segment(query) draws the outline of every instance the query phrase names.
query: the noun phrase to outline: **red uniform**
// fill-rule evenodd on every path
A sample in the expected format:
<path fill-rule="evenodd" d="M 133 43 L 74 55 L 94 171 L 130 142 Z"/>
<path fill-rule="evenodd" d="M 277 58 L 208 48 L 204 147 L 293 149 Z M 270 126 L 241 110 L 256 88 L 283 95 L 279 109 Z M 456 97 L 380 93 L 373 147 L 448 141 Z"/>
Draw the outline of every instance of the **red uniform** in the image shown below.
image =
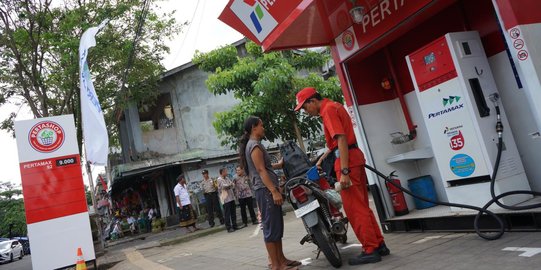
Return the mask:
<path fill-rule="evenodd" d="M 357 237 L 363 246 L 365 253 L 372 253 L 384 240 L 377 222 L 373 213 L 369 206 L 368 194 L 366 189 L 367 179 L 366 173 L 363 166 L 365 163 L 364 153 L 357 147 L 348 150 L 349 157 L 348 166 L 351 171 L 349 175 L 352 183 L 351 187 L 341 190 L 341 195 L 345 212 Z M 348 145 L 355 145 L 356 141 L 350 116 L 345 109 L 342 104 L 327 99 L 323 99 L 320 109 L 320 115 L 323 121 L 326 144 L 329 149 L 337 149 L 337 140 L 334 138 L 338 135 L 345 135 L 347 139 Z M 339 180 L 341 176 L 340 158 L 335 161 L 334 169 Z"/>

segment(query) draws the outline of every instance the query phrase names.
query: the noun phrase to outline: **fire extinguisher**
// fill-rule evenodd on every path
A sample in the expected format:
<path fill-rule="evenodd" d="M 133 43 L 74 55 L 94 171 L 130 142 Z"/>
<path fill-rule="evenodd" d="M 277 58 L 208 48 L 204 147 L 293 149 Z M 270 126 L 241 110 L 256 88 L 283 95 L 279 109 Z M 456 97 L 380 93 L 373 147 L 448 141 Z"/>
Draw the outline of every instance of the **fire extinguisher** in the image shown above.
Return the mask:
<path fill-rule="evenodd" d="M 405 199 L 404 193 L 398 188 L 392 184 L 388 182 L 386 182 L 386 186 L 391 198 L 393 206 L 395 213 L 396 216 L 400 216 L 408 214 L 409 212 Z M 401 186 L 400 180 L 396 178 L 395 171 L 393 171 L 389 176 L 389 177 L 393 183 L 399 186 Z"/>

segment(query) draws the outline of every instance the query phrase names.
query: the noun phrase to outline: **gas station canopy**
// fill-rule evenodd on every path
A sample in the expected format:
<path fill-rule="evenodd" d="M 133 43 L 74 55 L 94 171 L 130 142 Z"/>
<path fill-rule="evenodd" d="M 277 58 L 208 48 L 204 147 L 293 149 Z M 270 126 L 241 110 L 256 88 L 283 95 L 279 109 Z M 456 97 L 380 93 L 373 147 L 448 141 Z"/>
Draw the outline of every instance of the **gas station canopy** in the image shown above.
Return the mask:
<path fill-rule="evenodd" d="M 218 18 L 224 22 L 258 44 L 262 46 L 265 51 L 279 50 L 302 47 L 328 46 L 334 38 L 353 24 L 348 12 L 351 7 L 351 3 L 344 1 L 322 0 L 268 0 L 264 1 L 248 0 L 230 0 Z M 334 19 L 329 20 L 329 14 Z"/>
<path fill-rule="evenodd" d="M 354 1 L 313 0 L 230 0 L 218 18 L 262 47 L 264 51 L 269 51 L 345 44 L 345 51 L 370 54 L 367 49 L 374 50 L 407 31 L 437 12 L 455 2 L 455 0 L 441 0 L 437 1 L 425 0 L 409 1 L 387 0 L 360 0 Z M 348 53 L 346 57 L 340 57 L 342 61 L 352 55 Z M 348 48 L 348 44 L 352 44 L 352 48 Z"/>

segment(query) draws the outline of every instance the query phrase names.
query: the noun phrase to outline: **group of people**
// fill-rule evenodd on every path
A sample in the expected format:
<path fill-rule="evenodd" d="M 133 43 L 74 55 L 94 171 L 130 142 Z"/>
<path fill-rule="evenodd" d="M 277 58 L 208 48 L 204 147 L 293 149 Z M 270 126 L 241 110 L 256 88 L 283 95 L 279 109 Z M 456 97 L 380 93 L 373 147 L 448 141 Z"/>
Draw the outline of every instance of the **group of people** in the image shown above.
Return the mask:
<path fill-rule="evenodd" d="M 123 213 L 119 210 L 116 210 L 112 221 L 110 225 L 110 238 L 114 240 L 119 238 L 124 237 L 124 228 L 129 228 L 130 233 L 133 235 L 137 233 L 146 233 L 151 231 L 152 220 L 158 215 L 157 209 L 146 207 L 139 211 L 139 215 L 135 210 L 129 213 Z"/>
<path fill-rule="evenodd" d="M 225 225 L 228 232 L 234 232 L 234 231 L 248 226 L 248 212 L 250 216 L 252 224 L 259 224 L 254 208 L 253 201 L 252 188 L 248 178 L 241 167 L 237 165 L 235 178 L 229 179 L 227 168 L 220 168 L 218 179 L 213 179 L 209 177 L 209 173 L 206 169 L 202 171 L 203 179 L 200 183 L 201 188 L 204 193 L 206 205 L 208 221 L 210 228 L 215 226 L 215 214 L 217 214 L 220 224 Z M 178 183 L 174 188 L 174 192 L 180 212 L 180 226 L 187 228 L 190 233 L 198 229 L 195 224 L 196 216 L 190 201 L 189 192 L 187 188 L 185 176 L 181 174 L 177 179 Z M 236 205 L 237 199 L 240 206 L 243 225 L 240 228 L 237 224 Z M 223 206 L 223 214 L 220 206 L 220 202 Z"/>
<path fill-rule="evenodd" d="M 313 87 L 308 87 L 299 91 L 296 95 L 297 104 L 294 111 L 304 110 L 309 116 L 322 117 L 327 150 L 317 162 L 318 167 L 329 155 L 335 155 L 334 170 L 341 187 L 340 194 L 342 198 L 344 209 L 355 234 L 362 245 L 360 255 L 349 259 L 349 264 L 354 265 L 379 262 L 382 257 L 390 254 L 374 215 L 369 206 L 368 193 L 366 189 L 367 177 L 364 168 L 365 160 L 363 152 L 358 148 L 351 119 L 348 113 L 341 104 L 322 97 Z M 235 203 L 233 190 L 236 182 L 245 172 L 252 188 L 241 188 L 243 194 L 251 199 L 253 190 L 261 216 L 264 240 L 269 259 L 269 267 L 274 270 L 297 269 L 301 262 L 287 259 L 283 253 L 282 242 L 284 230 L 284 224 L 282 206 L 284 199 L 279 189 L 280 184 L 279 178 L 273 170 L 283 167 L 283 160 L 275 164 L 271 164 L 271 158 L 261 142 L 265 135 L 263 120 L 255 116 L 250 116 L 245 120 L 239 149 L 240 165 L 237 169 L 237 177 L 233 181 L 229 179 L 225 168 L 220 170 L 220 176 L 216 183 L 208 177 L 208 171 L 204 170 L 202 185 L 207 203 L 207 211 L 209 215 L 209 224 L 214 227 L 214 212 L 217 212 L 220 223 L 224 224 L 224 219 L 218 205 L 218 193 L 224 205 L 226 227 L 230 233 L 236 229 Z M 177 187 L 174 188 L 180 208 L 183 202 L 177 194 Z M 243 222 L 247 225 L 244 211 Z"/>

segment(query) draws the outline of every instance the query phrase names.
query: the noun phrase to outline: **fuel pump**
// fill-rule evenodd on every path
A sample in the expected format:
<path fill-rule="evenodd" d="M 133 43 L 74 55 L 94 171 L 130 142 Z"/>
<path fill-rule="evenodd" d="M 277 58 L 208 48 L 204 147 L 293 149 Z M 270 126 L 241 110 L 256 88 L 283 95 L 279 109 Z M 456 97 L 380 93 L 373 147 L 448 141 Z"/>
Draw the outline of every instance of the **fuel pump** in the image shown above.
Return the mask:
<path fill-rule="evenodd" d="M 504 132 L 505 126 L 509 126 L 504 110 L 499 103 L 499 95 L 478 32 L 459 32 L 448 34 L 424 46 L 406 57 L 407 62 L 414 85 L 426 128 L 440 176 L 444 184 L 444 188 L 449 201 L 445 202 L 421 196 L 403 188 L 394 181 L 392 175 L 387 176 L 365 163 L 365 168 L 385 179 L 387 186 L 392 186 L 420 200 L 457 209 L 463 208 L 479 211 L 474 220 L 474 228 L 478 235 L 487 240 L 500 239 L 506 228 L 504 221 L 491 210 L 496 206 L 509 210 L 526 210 L 541 207 L 541 203 L 532 203 L 520 206 L 515 204 L 528 200 L 532 195 L 541 196 L 541 192 L 531 191 L 511 131 Z M 498 223 L 485 230 L 479 227 L 480 217 L 486 214 Z"/>
<path fill-rule="evenodd" d="M 489 97 L 499 94 L 478 33 L 474 31 L 449 33 L 414 52 L 406 57 L 412 79 L 438 169 L 449 202 L 465 203 L 481 207 L 491 199 L 490 182 L 498 149 L 498 135 L 494 130 L 495 108 Z M 531 190 L 513 137 L 510 131 L 504 134 L 500 167 L 494 186 L 497 193 L 502 193 L 513 190 Z M 524 194 L 502 198 L 504 204 L 512 205 L 528 200 L 532 196 Z M 504 110 L 501 106 L 501 121 L 504 126 L 509 126 Z"/>

